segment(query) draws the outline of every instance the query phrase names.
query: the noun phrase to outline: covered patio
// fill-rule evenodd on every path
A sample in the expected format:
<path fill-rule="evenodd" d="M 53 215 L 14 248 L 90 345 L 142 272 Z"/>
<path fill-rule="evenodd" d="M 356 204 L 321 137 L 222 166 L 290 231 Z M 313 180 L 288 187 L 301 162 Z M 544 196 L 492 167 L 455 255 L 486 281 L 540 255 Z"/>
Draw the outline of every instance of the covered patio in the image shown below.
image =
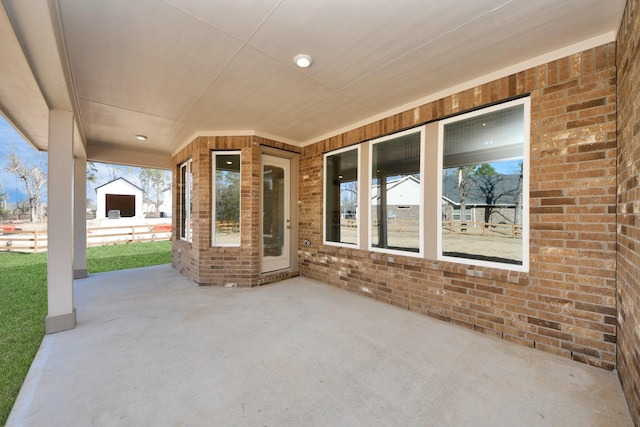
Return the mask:
<path fill-rule="evenodd" d="M 640 0 L 567 0 L 563 1 L 485 0 L 405 2 L 264 0 L 155 0 L 92 2 L 77 0 L 0 0 L 0 113 L 35 149 L 48 152 L 48 313 L 43 325 L 47 334 L 9 425 L 150 425 L 161 424 L 274 425 L 630 425 L 621 387 L 634 423 L 640 423 L 640 274 L 639 88 Z M 172 170 L 172 266 L 87 276 L 86 183 L 88 161 Z M 449 256 L 442 247 L 441 182 L 445 167 L 476 167 L 507 161 L 520 162 L 518 186 L 521 202 L 519 258 L 515 264 Z M 387 208 L 373 209 L 369 192 L 378 176 L 420 175 L 420 205 L 402 204 L 417 215 L 413 246 L 386 243 Z M 515 151 L 491 149 L 499 142 L 475 130 L 460 163 L 444 164 L 445 126 L 513 109 L 521 118 Z M 346 171 L 355 173 L 358 212 L 353 242 L 327 235 L 341 211 L 338 202 Z M 234 218 L 219 215 L 219 197 L 229 199 Z M 327 173 L 329 157 L 346 161 L 334 177 Z M 378 163 L 375 150 L 383 145 L 394 149 L 380 151 L 388 160 Z M 232 239 L 217 238 L 231 224 Z"/>
<path fill-rule="evenodd" d="M 302 277 L 254 289 L 197 286 L 168 265 L 147 268 L 98 274 L 74 282 L 79 324 L 75 329 L 46 336 L 8 421 L 8 426 L 167 425 L 301 426 L 376 425 L 503 426 L 632 426 L 631 419 L 616 374 L 476 333 Z"/>

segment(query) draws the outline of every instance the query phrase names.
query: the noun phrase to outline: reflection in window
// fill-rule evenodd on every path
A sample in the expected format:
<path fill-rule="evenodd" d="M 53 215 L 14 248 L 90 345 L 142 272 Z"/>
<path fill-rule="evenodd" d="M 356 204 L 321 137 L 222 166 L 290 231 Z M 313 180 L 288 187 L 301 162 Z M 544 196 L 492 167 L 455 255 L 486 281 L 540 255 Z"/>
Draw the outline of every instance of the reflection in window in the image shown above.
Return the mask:
<path fill-rule="evenodd" d="M 179 191 L 180 193 L 180 217 L 179 221 L 180 233 L 181 240 L 192 241 L 192 209 L 193 211 L 192 201 L 193 183 L 191 166 L 192 168 L 192 160 L 191 159 L 180 165 Z"/>
<path fill-rule="evenodd" d="M 212 244 L 215 246 L 240 246 L 240 193 L 241 184 L 240 167 L 240 152 L 212 152 L 212 163 L 213 167 L 212 176 L 214 177 L 212 193 L 213 197 L 213 230 L 212 234 L 213 238 Z"/>
<path fill-rule="evenodd" d="M 477 112 L 447 120 L 443 126 L 442 191 L 442 256 L 519 265 L 523 265 L 523 196 L 525 192 L 524 171 L 525 116 L 523 103 L 519 102 L 507 108 L 495 109 L 487 113 Z"/>
<path fill-rule="evenodd" d="M 285 220 L 286 216 L 285 209 L 286 205 L 285 182 L 285 170 L 281 167 L 269 164 L 263 164 L 263 255 L 269 257 L 277 257 L 283 255 L 285 244 Z"/>
<path fill-rule="evenodd" d="M 371 151 L 371 247 L 392 250 L 422 253 L 422 207 L 421 159 L 423 134 L 421 130 L 411 130 L 392 137 L 372 142 Z"/>
<path fill-rule="evenodd" d="M 349 149 L 325 155 L 325 237 L 325 242 L 348 244 L 353 245 L 357 244 L 358 230 L 358 194 L 359 186 L 358 175 L 359 147 Z"/>

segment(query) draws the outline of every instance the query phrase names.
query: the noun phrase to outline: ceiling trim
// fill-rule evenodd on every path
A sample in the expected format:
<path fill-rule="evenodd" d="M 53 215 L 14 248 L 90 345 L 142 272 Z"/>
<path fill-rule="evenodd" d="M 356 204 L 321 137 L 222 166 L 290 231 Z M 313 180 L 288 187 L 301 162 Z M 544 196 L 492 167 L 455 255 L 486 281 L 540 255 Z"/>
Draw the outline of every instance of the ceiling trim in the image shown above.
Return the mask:
<path fill-rule="evenodd" d="M 119 146 L 115 147 L 109 144 L 92 143 L 87 146 L 87 160 L 103 163 L 116 164 L 138 167 L 143 167 L 172 170 L 171 157 L 165 153 L 161 153 L 144 150 L 140 150 Z"/>
<path fill-rule="evenodd" d="M 254 136 L 272 140 L 278 142 L 292 145 L 297 147 L 301 147 L 301 143 L 299 141 L 295 141 L 255 130 L 231 130 L 227 131 L 199 131 L 194 133 L 184 141 L 171 153 L 171 157 L 176 155 L 196 139 L 200 137 L 234 136 Z"/>
<path fill-rule="evenodd" d="M 28 72 L 23 71 L 25 80 L 33 80 L 38 88 L 39 96 L 47 110 L 56 109 L 73 112 L 74 119 L 76 128 L 74 132 L 77 143 L 82 146 L 76 148 L 76 155 L 82 156 L 86 149 L 86 142 L 74 87 L 70 64 L 66 49 L 66 45 L 61 28 L 58 0 L 52 0 L 33 2 L 26 2 L 15 0 L 4 0 L 1 6 L 9 21 L 11 29 L 20 48 L 22 56 L 28 67 Z M 35 137 L 27 132 L 28 124 L 20 123 L 21 117 L 12 117 L 11 121 L 15 128 L 19 128 L 24 139 L 41 151 L 48 151 L 48 136 L 44 144 L 38 144 Z M 48 135 L 48 123 L 44 123 L 39 129 L 42 135 Z"/>
<path fill-rule="evenodd" d="M 74 120 L 77 132 L 75 136 L 79 138 L 79 142 L 82 146 L 82 152 L 86 154 L 87 144 L 84 129 L 84 125 L 79 104 L 79 99 L 77 95 L 75 82 L 68 52 L 68 48 L 64 34 L 64 28 L 60 11 L 59 0 L 49 0 L 49 9 L 51 16 L 52 31 L 56 41 L 60 61 L 60 65 L 65 81 L 69 99 L 74 116 Z"/>
<path fill-rule="evenodd" d="M 48 107 L 40 86 L 32 71 L 31 66 L 25 54 L 24 49 L 14 28 L 9 13 L 2 2 L 0 4 L 0 23 L 3 27 L 0 33 L 0 41 L 3 45 L 0 59 L 3 63 L 2 72 L 2 79 L 3 89 L 0 93 L 0 114 L 30 146 L 39 151 L 46 150 L 47 146 Z M 39 120 L 34 120 L 34 116 L 38 116 Z"/>

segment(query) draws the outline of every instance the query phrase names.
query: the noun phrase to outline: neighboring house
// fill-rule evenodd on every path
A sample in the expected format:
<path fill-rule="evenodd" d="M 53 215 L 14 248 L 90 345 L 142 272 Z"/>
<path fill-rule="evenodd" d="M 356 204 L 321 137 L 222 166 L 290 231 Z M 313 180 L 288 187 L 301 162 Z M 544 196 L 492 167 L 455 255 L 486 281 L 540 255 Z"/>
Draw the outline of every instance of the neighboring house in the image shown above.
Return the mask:
<path fill-rule="evenodd" d="M 520 175 L 496 175 L 488 177 L 477 175 L 472 175 L 467 178 L 468 193 L 465 202 L 465 217 L 461 216 L 461 204 L 460 190 L 457 176 L 446 176 L 443 181 L 442 213 L 443 221 L 459 221 L 499 223 L 514 224 L 523 216 L 515 216 L 516 209 L 521 209 L 517 202 L 520 179 Z M 387 182 L 387 219 L 417 220 L 419 214 L 420 196 L 420 180 L 411 175 Z M 372 206 L 378 206 L 380 197 L 379 192 L 379 185 L 373 185 L 372 190 Z M 494 203 L 488 203 L 486 193 L 489 193 Z M 484 179 L 494 186 L 490 191 Z"/>
<path fill-rule="evenodd" d="M 123 178 L 118 178 L 96 188 L 96 196 L 97 202 L 96 219 L 101 219 L 127 217 L 143 217 L 143 190 L 138 187 L 127 180 Z"/>
<path fill-rule="evenodd" d="M 171 209 L 172 205 L 171 200 L 171 189 L 167 188 L 161 192 L 160 202 L 157 206 L 152 197 L 147 197 L 145 203 L 143 203 L 143 212 L 146 214 L 158 215 L 161 217 L 171 217 Z"/>
<path fill-rule="evenodd" d="M 166 188 L 163 193 L 163 202 L 159 205 L 158 210 L 161 217 L 172 217 L 172 193 L 171 188 Z"/>
<path fill-rule="evenodd" d="M 400 219 L 416 222 L 419 215 L 420 197 L 421 188 L 419 179 L 410 175 L 398 179 L 387 182 L 387 198 L 386 202 L 387 208 L 387 217 L 390 219 Z M 380 198 L 379 189 L 379 185 L 372 186 L 372 206 L 379 206 Z"/>

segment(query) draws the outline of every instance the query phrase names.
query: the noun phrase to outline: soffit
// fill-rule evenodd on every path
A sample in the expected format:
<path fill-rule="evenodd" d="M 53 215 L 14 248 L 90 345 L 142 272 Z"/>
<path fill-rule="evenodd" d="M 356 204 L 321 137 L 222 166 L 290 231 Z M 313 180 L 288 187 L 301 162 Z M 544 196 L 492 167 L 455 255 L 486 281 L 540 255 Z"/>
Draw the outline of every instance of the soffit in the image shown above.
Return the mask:
<path fill-rule="evenodd" d="M 103 151 L 128 149 L 170 155 L 195 134 L 233 132 L 246 129 L 294 144 L 302 145 L 481 77 L 561 49 L 562 56 L 572 53 L 567 47 L 593 39 L 595 44 L 613 40 L 622 16 L 625 0 L 461 0 L 454 2 L 419 0 L 384 2 L 368 0 L 267 0 L 258 2 L 251 0 L 135 0 L 52 0 L 59 15 L 52 18 L 61 37 L 58 46 L 69 65 L 67 80 L 73 86 L 67 91 L 73 98 L 89 148 L 95 143 Z M 29 22 L 27 2 L 4 0 L 19 17 L 11 21 Z M 300 52 L 310 54 L 315 61 L 309 69 L 297 69 L 291 59 Z M 24 44 L 31 63 L 38 67 L 46 57 L 29 43 Z M 35 30 L 26 25 L 20 25 L 19 38 L 27 41 Z M 150 138 L 141 144 L 133 136 L 142 133 Z M 39 81 L 46 91 L 53 93 L 50 81 Z"/>
<path fill-rule="evenodd" d="M 32 145 L 38 149 L 46 149 L 47 145 L 48 114 L 49 110 L 43 98 L 35 78 L 31 72 L 29 64 L 24 56 L 18 40 L 4 8 L 0 8 L 0 76 L 2 76 L 0 87 L 0 111 Z M 11 148 L 2 146 L 2 152 L 7 153 Z"/>

